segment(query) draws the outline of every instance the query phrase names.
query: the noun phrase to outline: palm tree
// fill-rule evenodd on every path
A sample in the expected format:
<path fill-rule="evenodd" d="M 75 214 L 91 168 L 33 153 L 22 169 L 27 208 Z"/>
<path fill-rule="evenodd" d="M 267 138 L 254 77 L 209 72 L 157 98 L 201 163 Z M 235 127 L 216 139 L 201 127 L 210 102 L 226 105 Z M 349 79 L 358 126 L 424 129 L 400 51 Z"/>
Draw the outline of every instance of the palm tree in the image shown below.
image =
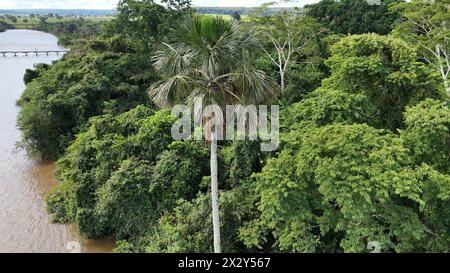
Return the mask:
<path fill-rule="evenodd" d="M 173 43 L 164 43 L 161 49 L 157 51 L 153 59 L 155 69 L 163 79 L 152 86 L 149 91 L 150 96 L 155 103 L 162 107 L 169 107 L 175 103 L 186 102 L 191 105 L 194 100 L 200 98 L 203 104 L 224 109 L 226 105 L 232 105 L 236 103 L 244 105 L 260 103 L 277 94 L 276 84 L 263 72 L 254 68 L 250 63 L 251 55 L 258 46 L 251 29 L 243 30 L 237 20 L 227 20 L 220 17 L 207 17 L 189 16 L 180 21 Z M 206 130 L 206 137 L 210 145 L 211 153 L 211 186 L 214 241 L 214 252 L 221 253 L 220 236 L 220 227 L 218 197 L 217 142 L 217 133 L 208 123 L 214 117 L 210 116 L 203 119 Z"/>

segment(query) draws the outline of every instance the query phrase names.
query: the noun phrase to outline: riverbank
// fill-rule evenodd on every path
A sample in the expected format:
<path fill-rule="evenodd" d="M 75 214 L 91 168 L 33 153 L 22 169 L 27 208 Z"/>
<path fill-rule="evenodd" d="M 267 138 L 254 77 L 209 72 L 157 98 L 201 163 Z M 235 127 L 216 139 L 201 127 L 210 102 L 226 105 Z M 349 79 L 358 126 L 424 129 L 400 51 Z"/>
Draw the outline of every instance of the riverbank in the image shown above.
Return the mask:
<path fill-rule="evenodd" d="M 60 183 L 53 176 L 55 167 L 53 162 L 42 162 L 30 159 L 24 151 L 17 150 L 16 145 L 21 139 L 22 133 L 16 126 L 17 118 L 20 108 L 16 106 L 16 102 L 25 88 L 23 78 L 26 70 L 31 68 L 38 63 L 50 64 L 62 57 L 55 54 L 45 55 L 37 55 L 0 57 L 0 90 L 2 90 L 0 104 L 0 113 L 2 117 L 0 124 L 0 252 L 69 252 L 66 245 L 71 242 L 81 242 L 82 251 L 89 252 L 110 252 L 115 245 L 111 240 L 89 241 L 81 239 L 72 226 L 51 223 L 51 217 L 45 209 L 45 198 L 52 189 Z M 0 50 L 34 50 L 38 49 L 53 50 L 62 50 L 57 44 L 57 37 L 47 33 L 29 30 L 8 30 L 0 34 Z"/>
<path fill-rule="evenodd" d="M 0 20 L 0 33 L 3 32 L 4 32 L 8 29 L 14 28 L 12 26 L 5 22 Z"/>
<path fill-rule="evenodd" d="M 110 16 L 86 16 L 82 17 L 72 16 L 59 16 L 55 15 L 41 16 L 25 16 L 19 17 L 8 15 L 0 15 L 0 33 L 2 29 L 16 29 L 35 30 L 50 33 L 58 37 L 58 44 L 64 46 L 72 46 L 76 44 L 82 39 L 95 36 L 99 33 L 105 22 L 109 21 L 114 17 Z"/>

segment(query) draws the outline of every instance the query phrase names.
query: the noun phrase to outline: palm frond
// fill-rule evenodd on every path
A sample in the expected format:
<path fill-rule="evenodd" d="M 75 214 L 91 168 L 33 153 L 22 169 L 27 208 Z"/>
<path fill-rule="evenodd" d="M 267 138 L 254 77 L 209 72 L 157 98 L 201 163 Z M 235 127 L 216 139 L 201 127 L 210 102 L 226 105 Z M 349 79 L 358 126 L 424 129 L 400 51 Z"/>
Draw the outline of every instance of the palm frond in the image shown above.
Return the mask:
<path fill-rule="evenodd" d="M 179 100 L 178 98 L 182 98 L 184 94 L 188 94 L 191 89 L 195 88 L 196 83 L 195 79 L 185 75 L 176 75 L 167 79 L 159 81 L 155 83 L 149 88 L 148 92 L 150 97 L 155 104 L 161 107 L 166 108 L 171 106 Z"/>
<path fill-rule="evenodd" d="M 153 56 L 154 69 L 161 75 L 162 80 L 151 87 L 149 92 L 152 99 L 156 104 L 165 107 L 169 106 L 178 99 L 188 101 L 197 96 L 201 97 L 204 105 L 217 105 L 224 108 L 228 104 L 238 103 L 242 104 L 261 103 L 277 95 L 278 87 L 264 72 L 256 69 L 251 65 L 250 52 L 258 46 L 252 28 L 243 30 L 237 21 L 229 20 L 219 17 L 210 17 L 189 16 L 180 22 L 175 38 L 177 43 L 166 44 Z"/>

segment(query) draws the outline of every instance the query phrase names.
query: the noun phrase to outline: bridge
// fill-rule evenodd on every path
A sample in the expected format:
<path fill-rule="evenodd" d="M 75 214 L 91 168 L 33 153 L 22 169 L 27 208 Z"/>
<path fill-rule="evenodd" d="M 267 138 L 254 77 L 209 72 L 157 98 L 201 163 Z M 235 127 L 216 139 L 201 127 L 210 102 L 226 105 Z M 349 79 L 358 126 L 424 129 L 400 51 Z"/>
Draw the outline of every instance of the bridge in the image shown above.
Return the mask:
<path fill-rule="evenodd" d="M 5 57 L 8 55 L 13 56 L 17 56 L 21 54 L 26 56 L 31 55 L 35 55 L 37 56 L 41 54 L 46 54 L 47 56 L 52 53 L 56 54 L 57 55 L 69 52 L 69 50 L 24 50 L 14 51 L 10 50 L 6 51 L 1 51 L 0 49 L 0 55 L 4 55 L 2 56 Z"/>

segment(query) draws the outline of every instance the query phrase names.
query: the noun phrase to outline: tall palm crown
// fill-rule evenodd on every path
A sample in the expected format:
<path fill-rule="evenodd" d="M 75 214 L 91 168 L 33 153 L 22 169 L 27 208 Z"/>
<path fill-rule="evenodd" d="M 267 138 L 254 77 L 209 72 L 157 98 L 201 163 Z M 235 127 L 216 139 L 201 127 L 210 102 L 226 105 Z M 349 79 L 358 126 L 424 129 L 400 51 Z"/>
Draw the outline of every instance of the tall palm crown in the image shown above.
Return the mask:
<path fill-rule="evenodd" d="M 150 89 L 150 95 L 155 103 L 160 106 L 168 106 L 181 101 L 192 102 L 194 97 L 202 97 L 204 105 L 218 105 L 222 107 L 228 104 L 238 103 L 243 104 L 256 104 L 262 102 L 275 95 L 277 90 L 276 84 L 262 71 L 255 69 L 250 62 L 252 52 L 257 46 L 252 29 L 243 30 L 237 20 L 226 20 L 220 17 L 208 17 L 190 16 L 181 21 L 175 35 L 174 43 L 169 44 L 164 43 L 163 48 L 156 53 L 153 59 L 156 71 L 162 76 L 162 80 L 153 85 Z"/>

